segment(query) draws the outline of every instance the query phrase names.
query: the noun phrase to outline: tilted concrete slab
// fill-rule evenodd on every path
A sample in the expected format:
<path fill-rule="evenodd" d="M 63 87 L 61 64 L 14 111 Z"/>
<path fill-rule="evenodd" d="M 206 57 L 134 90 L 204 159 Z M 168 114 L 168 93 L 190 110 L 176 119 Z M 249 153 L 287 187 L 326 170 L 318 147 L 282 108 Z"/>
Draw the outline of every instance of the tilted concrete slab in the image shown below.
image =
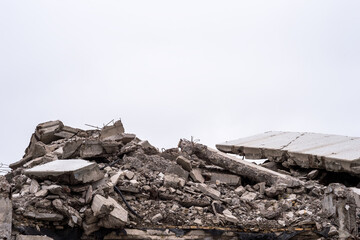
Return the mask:
<path fill-rule="evenodd" d="M 340 172 L 348 172 L 354 174 L 360 174 L 360 138 L 354 137 L 302 132 L 282 132 L 272 131 L 261 134 L 222 143 L 216 145 L 218 150 L 229 153 L 234 153 L 242 155 L 249 159 L 267 158 L 272 161 L 281 162 L 287 161 L 291 165 L 297 165 L 306 168 L 318 168 L 325 169 L 329 171 Z"/>
<path fill-rule="evenodd" d="M 41 179 L 48 179 L 72 184 L 94 182 L 104 177 L 103 173 L 95 162 L 91 162 L 81 159 L 68 159 L 66 160 L 57 160 L 25 170 L 25 175 L 36 178 Z"/>

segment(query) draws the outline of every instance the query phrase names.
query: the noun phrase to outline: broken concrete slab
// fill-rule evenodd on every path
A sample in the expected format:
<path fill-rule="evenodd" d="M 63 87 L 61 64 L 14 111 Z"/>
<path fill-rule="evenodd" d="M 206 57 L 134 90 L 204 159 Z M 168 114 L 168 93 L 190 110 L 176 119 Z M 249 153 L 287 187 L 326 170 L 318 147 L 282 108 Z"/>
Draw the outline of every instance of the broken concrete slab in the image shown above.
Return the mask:
<path fill-rule="evenodd" d="M 94 196 L 91 208 L 94 213 L 94 215 L 99 217 L 100 219 L 99 226 L 107 228 L 119 228 L 124 226 L 128 221 L 128 213 L 117 201 L 110 197 L 106 198 L 98 194 Z"/>
<path fill-rule="evenodd" d="M 53 238 L 47 237 L 49 236 L 33 235 L 17 235 L 16 240 L 53 240 Z"/>
<path fill-rule="evenodd" d="M 62 221 L 64 219 L 63 215 L 55 213 L 51 213 L 35 212 L 26 212 L 22 215 L 25 217 L 34 219 L 42 221 Z"/>
<path fill-rule="evenodd" d="M 291 187 L 295 187 L 299 186 L 303 184 L 303 182 L 293 177 L 276 172 L 271 170 L 240 159 L 234 156 L 229 155 L 206 146 L 201 144 L 195 144 L 187 140 L 183 139 L 179 142 L 179 146 L 181 149 L 189 154 L 194 154 L 200 158 L 204 159 L 231 172 L 250 179 L 256 182 L 266 182 L 266 184 L 270 186 L 274 184 L 283 183 Z"/>
<path fill-rule="evenodd" d="M 269 160 L 282 162 L 290 159 L 290 164 L 299 166 L 305 168 L 318 168 L 325 169 L 329 171 L 340 172 L 346 172 L 356 174 L 360 174 L 360 138 L 344 136 L 323 134 L 302 132 L 267 132 L 262 134 L 218 144 L 215 146 L 221 151 L 243 155 L 250 159 L 263 158 L 268 158 Z"/>
<path fill-rule="evenodd" d="M 12 227 L 12 220 L 13 208 L 11 199 L 9 198 L 11 190 L 11 187 L 4 176 L 0 176 L 0 238 L 3 239 L 11 239 Z"/>
<path fill-rule="evenodd" d="M 191 161 L 186 158 L 182 156 L 179 156 L 176 160 L 177 163 L 181 166 L 182 166 L 183 169 L 189 172 L 193 169 L 192 168 Z"/>
<path fill-rule="evenodd" d="M 216 200 L 220 199 L 221 193 L 218 191 L 212 188 L 205 184 L 199 183 L 201 184 L 196 184 L 195 186 L 202 192 L 206 195 L 207 195 Z"/>
<path fill-rule="evenodd" d="M 205 180 L 203 176 L 202 175 L 201 170 L 199 168 L 195 168 L 191 170 L 190 175 L 190 176 L 195 182 L 204 183 Z"/>
<path fill-rule="evenodd" d="M 100 139 L 103 140 L 105 140 L 111 138 L 112 136 L 121 135 L 123 132 L 124 134 L 124 128 L 122 123 L 121 120 L 119 120 L 115 122 L 114 125 L 110 126 L 106 126 L 102 128 L 100 135 Z"/>
<path fill-rule="evenodd" d="M 188 172 L 182 168 L 182 167 L 176 164 L 171 164 L 171 165 L 167 167 L 166 172 L 170 174 L 174 174 L 184 179 L 185 180 L 187 180 L 189 175 L 189 172 Z"/>
<path fill-rule="evenodd" d="M 88 140 L 84 142 L 80 148 L 80 157 L 83 158 L 90 158 L 99 157 L 103 154 L 104 150 L 101 141 L 95 140 Z"/>
<path fill-rule="evenodd" d="M 185 180 L 183 178 L 176 176 L 178 175 L 170 174 L 165 174 L 164 179 L 164 186 L 167 187 L 171 187 L 175 188 L 182 187 L 185 185 Z"/>
<path fill-rule="evenodd" d="M 241 178 L 237 175 L 221 173 L 212 172 L 210 173 L 211 177 L 210 182 L 215 183 L 218 181 L 221 183 L 223 183 L 234 186 L 237 186 L 241 184 Z"/>
<path fill-rule="evenodd" d="M 84 141 L 85 140 L 79 139 L 71 141 L 67 141 L 63 147 L 63 151 L 62 156 L 63 159 L 74 158 L 80 155 L 80 148 Z"/>
<path fill-rule="evenodd" d="M 41 165 L 35 167 L 24 171 L 25 175 L 39 179 L 55 179 L 61 182 L 72 184 L 93 182 L 101 179 L 104 175 L 100 170 L 96 163 L 87 161 L 82 159 L 70 159 L 68 160 L 57 160 Z"/>
<path fill-rule="evenodd" d="M 3 239 L 11 239 L 12 227 L 12 202 L 8 197 L 4 197 L 0 196 L 0 238 Z"/>
<path fill-rule="evenodd" d="M 35 134 L 38 140 L 46 144 L 61 138 L 55 135 L 55 133 L 59 132 L 64 126 L 62 122 L 58 120 L 55 121 L 50 121 L 37 125 L 36 129 Z"/>

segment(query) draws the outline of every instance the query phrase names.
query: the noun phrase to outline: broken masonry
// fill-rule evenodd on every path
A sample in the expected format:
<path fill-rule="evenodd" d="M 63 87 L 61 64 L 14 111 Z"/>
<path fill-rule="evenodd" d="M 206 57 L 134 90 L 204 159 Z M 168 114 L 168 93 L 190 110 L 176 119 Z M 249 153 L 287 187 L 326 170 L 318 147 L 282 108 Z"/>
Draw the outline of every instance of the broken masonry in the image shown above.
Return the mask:
<path fill-rule="evenodd" d="M 58 120 L 38 124 L 22 159 L 10 165 L 12 171 L 5 176 L 0 176 L 0 238 L 5 239 L 144 239 L 303 239 L 355 239 L 359 237 L 360 191 L 359 179 L 360 139 L 341 136 L 307 133 L 271 132 L 219 144 L 217 150 L 182 138 L 177 147 L 160 151 L 146 140 L 141 140 L 134 134 L 125 132 L 122 122 L 117 120 L 113 125 L 94 130 L 84 130 L 67 126 Z M 249 159 L 264 158 L 269 159 L 260 165 L 242 159 L 243 156 Z"/>

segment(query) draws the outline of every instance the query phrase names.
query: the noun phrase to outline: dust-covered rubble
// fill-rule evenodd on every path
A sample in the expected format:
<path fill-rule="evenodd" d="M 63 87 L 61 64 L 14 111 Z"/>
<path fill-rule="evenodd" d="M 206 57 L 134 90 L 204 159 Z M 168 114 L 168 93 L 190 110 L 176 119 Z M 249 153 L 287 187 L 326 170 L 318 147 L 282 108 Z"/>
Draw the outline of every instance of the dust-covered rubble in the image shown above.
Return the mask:
<path fill-rule="evenodd" d="M 13 170 L 4 177 L 0 175 L 0 236 L 4 239 L 186 239 L 343 239 L 358 238 L 360 197 L 358 176 L 330 178 L 325 170 L 285 167 L 276 163 L 255 164 L 184 139 L 180 140 L 178 147 L 160 151 L 147 141 L 137 138 L 135 134 L 125 133 L 122 123 L 118 121 L 99 130 L 83 130 L 66 126 L 60 120 L 38 124 L 23 158 L 10 166 Z"/>

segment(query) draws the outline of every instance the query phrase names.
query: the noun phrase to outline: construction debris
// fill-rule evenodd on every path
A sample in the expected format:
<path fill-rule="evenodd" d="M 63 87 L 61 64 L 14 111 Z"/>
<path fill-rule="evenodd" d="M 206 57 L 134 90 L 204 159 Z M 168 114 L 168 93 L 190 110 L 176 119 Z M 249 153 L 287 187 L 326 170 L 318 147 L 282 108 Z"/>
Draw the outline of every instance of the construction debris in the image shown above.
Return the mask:
<path fill-rule="evenodd" d="M 237 148 L 232 144 L 217 145 L 220 150 L 251 156 L 273 156 L 272 161 L 259 165 L 184 139 L 180 140 L 178 147 L 160 151 L 145 140 L 138 139 L 135 134 L 125 133 L 121 120 L 100 129 L 86 131 L 66 126 L 59 120 L 38 124 L 23 158 L 19 161 L 10 165 L 13 170 L 4 177 L 0 177 L 0 239 L 195 239 L 354 239 L 358 237 L 360 196 L 359 176 L 353 172 L 333 177 L 326 167 L 318 168 L 313 165 L 287 164 L 282 152 L 271 152 L 270 143 L 264 142 L 265 146 L 261 151 L 245 147 Z"/>
<path fill-rule="evenodd" d="M 249 159 L 255 159 L 266 158 L 271 161 L 280 162 L 288 166 L 299 166 L 303 168 L 318 168 L 336 172 L 346 172 L 354 174 L 360 174 L 360 138 L 335 135 L 330 135 L 314 133 L 288 132 L 266 132 L 266 133 L 227 142 L 216 145 L 217 149 L 224 152 L 239 154 L 245 156 Z"/>

